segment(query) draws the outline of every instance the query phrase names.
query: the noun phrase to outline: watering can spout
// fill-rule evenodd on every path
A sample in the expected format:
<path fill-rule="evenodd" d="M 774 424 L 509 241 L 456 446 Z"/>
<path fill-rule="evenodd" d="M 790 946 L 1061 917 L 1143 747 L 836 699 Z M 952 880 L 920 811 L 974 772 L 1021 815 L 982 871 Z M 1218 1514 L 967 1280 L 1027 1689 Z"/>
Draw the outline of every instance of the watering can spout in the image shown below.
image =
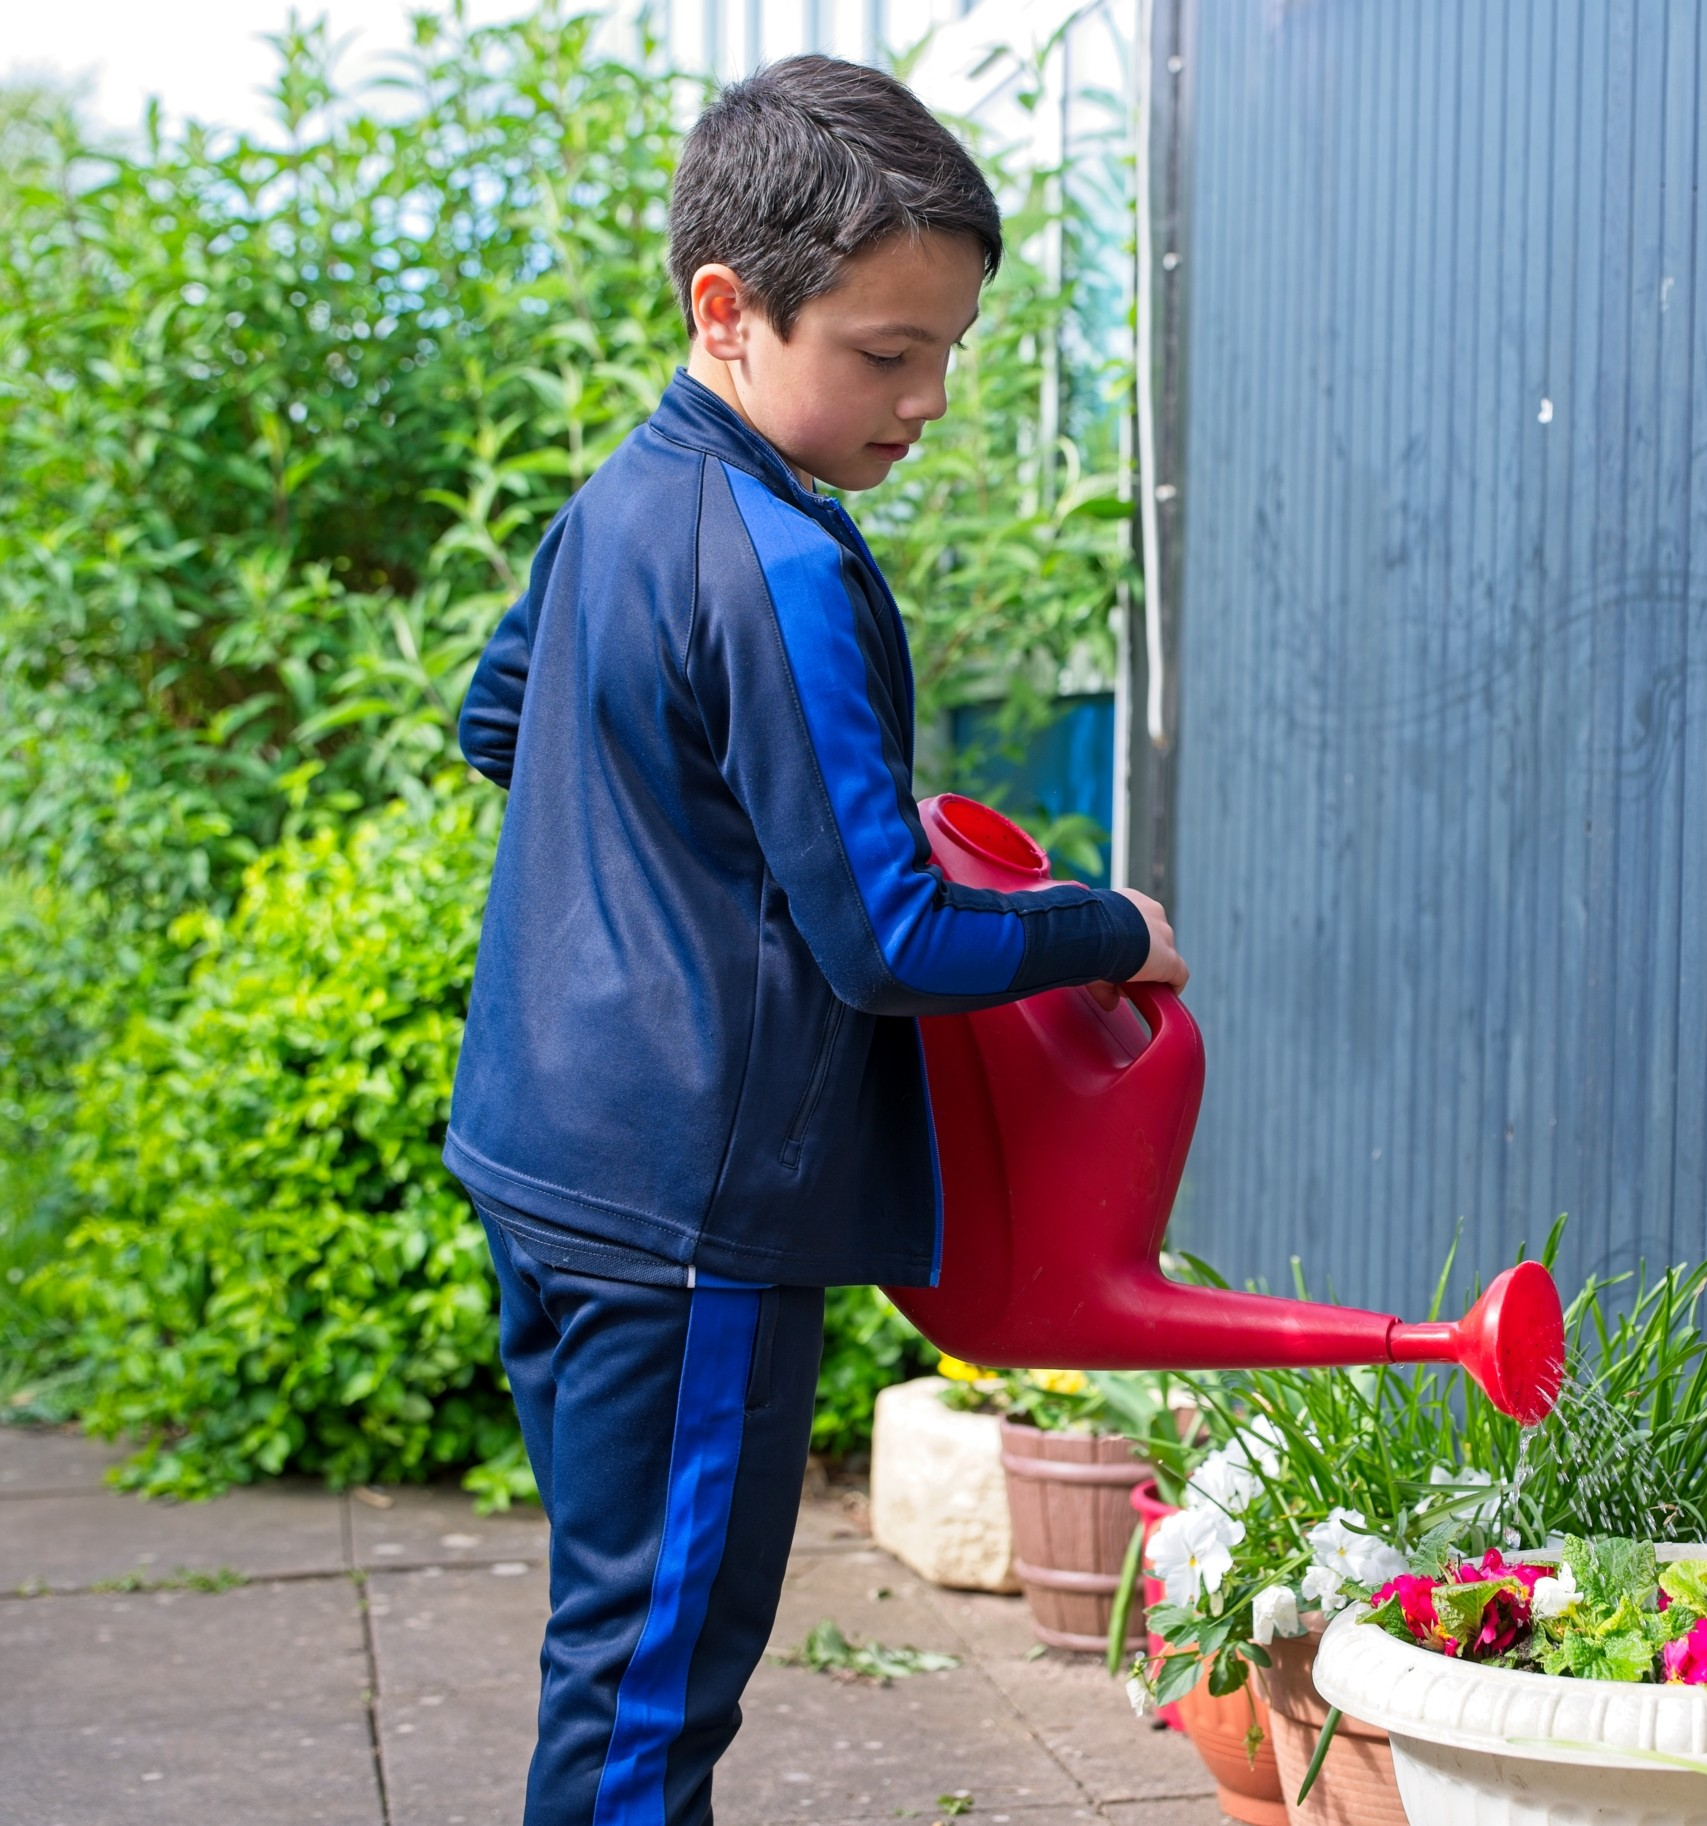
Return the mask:
<path fill-rule="evenodd" d="M 1455 1361 L 1479 1383 L 1497 1408 L 1526 1425 L 1537 1425 L 1553 1410 L 1562 1386 L 1565 1368 L 1565 1334 L 1560 1298 L 1551 1274 L 1537 1261 L 1525 1261 L 1499 1274 L 1461 1322 L 1395 1323 L 1389 1344 L 1392 1361 Z"/>
<path fill-rule="evenodd" d="M 1407 1324 L 1390 1315 L 1173 1281 L 1160 1268 L 1162 1242 L 1197 1119 L 1204 1081 L 1203 1040 L 1191 1016 L 1170 990 L 1128 983 L 1126 999 L 1110 1012 L 1079 987 L 1052 991 L 1004 1006 L 921 1021 L 941 1169 L 944 1221 L 940 1278 L 934 1288 L 889 1288 L 896 1305 L 942 1350 L 973 1363 L 1135 1369 L 1314 1367 L 1429 1361 L 1460 1363 L 1503 1412 L 1532 1425 L 1551 1412 L 1564 1376 L 1564 1327 L 1557 1289 L 1544 1266 L 1527 1261 L 1499 1276 L 1462 1322 Z M 1019 827 L 976 801 L 948 794 L 919 806 L 935 865 L 952 881 L 1011 893 L 1050 885 L 1048 858 Z"/>

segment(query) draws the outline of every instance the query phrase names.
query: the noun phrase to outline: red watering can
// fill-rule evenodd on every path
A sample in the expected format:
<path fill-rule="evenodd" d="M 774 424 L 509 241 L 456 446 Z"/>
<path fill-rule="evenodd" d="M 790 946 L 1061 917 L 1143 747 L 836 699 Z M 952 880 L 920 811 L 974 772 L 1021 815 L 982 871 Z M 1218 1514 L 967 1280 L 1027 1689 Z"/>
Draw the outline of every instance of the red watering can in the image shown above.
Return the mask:
<path fill-rule="evenodd" d="M 1475 1378 L 1498 1408 L 1527 1425 L 1544 1420 L 1560 1393 L 1565 1355 L 1561 1302 L 1548 1270 L 1529 1260 L 1499 1275 L 1462 1322 L 1405 1323 L 1391 1315 L 1174 1282 L 1160 1268 L 1162 1241 L 1198 1116 L 1204 1081 L 1204 1049 L 1195 1021 L 1170 989 L 1130 983 L 1117 1007 L 1105 1012 L 1086 988 L 1055 989 L 1002 1007 L 921 1021 L 941 1167 L 945 1226 L 939 1285 L 886 1290 L 897 1306 L 940 1349 L 969 1363 L 1167 1369 L 1307 1367 L 1417 1361 L 1458 1362 Z M 935 864 L 953 882 L 1012 893 L 1050 884 L 1048 857 L 1017 825 L 975 800 L 946 794 L 919 805 Z"/>

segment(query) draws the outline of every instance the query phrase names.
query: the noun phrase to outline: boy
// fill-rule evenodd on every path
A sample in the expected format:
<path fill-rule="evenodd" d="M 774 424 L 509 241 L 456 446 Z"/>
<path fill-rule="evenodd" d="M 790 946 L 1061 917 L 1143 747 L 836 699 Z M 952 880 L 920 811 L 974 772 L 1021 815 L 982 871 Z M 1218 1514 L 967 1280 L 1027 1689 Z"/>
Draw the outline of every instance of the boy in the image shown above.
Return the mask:
<path fill-rule="evenodd" d="M 1013 897 L 947 885 L 931 870 L 911 791 L 912 685 L 900 616 L 852 520 L 812 484 L 876 485 L 945 407 L 945 368 L 1002 253 L 995 201 L 965 152 L 903 86 L 873 69 L 802 56 L 723 90 L 687 139 L 672 199 L 670 261 L 692 348 L 658 407 L 560 513 L 473 677 L 460 728 L 468 760 L 509 791 L 444 1154 L 485 1221 L 501 1285 L 501 1348 L 551 1529 L 551 1599 L 527 1826 L 695 1826 L 710 1818 L 711 1769 L 740 1724 L 739 1696 L 767 1641 L 785 1567 L 806 1459 L 827 1284 L 933 1280 L 939 1195 L 916 1015 L 993 1004 L 1066 983 L 1186 979 L 1160 906 L 1138 895 L 1064 887 Z"/>

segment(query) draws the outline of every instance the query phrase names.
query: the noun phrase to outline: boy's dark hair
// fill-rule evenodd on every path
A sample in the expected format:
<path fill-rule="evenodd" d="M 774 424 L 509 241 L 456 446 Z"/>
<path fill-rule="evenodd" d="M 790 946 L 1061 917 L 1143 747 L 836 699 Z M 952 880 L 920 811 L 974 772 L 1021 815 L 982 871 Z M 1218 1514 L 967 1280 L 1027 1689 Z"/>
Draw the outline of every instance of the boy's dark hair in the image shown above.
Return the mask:
<path fill-rule="evenodd" d="M 707 263 L 727 264 L 780 337 L 788 338 L 802 305 L 836 285 L 844 261 L 894 234 L 932 231 L 969 235 L 981 245 L 986 277 L 995 275 L 1003 252 L 999 211 L 987 183 L 964 148 L 903 83 L 875 68 L 819 55 L 789 57 L 721 90 L 688 135 L 673 186 L 670 210 L 669 270 L 691 336 L 693 328 L 690 288 L 693 272 Z"/>

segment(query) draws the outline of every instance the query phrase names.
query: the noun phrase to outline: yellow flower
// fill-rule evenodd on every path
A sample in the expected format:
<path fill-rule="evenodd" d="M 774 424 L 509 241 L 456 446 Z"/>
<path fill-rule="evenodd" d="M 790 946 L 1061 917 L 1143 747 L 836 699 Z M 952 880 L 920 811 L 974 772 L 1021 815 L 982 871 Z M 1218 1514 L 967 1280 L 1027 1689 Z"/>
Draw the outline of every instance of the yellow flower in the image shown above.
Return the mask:
<path fill-rule="evenodd" d="M 972 1383 L 993 1379 L 997 1372 L 966 1363 L 954 1357 L 945 1354 L 939 1357 L 938 1373 L 953 1381 Z"/>
<path fill-rule="evenodd" d="M 1089 1386 L 1086 1376 L 1081 1372 L 1074 1370 L 1046 1369 L 1031 1369 L 1028 1374 L 1033 1383 L 1049 1393 L 1062 1396 L 1072 1396 L 1085 1393 Z"/>

